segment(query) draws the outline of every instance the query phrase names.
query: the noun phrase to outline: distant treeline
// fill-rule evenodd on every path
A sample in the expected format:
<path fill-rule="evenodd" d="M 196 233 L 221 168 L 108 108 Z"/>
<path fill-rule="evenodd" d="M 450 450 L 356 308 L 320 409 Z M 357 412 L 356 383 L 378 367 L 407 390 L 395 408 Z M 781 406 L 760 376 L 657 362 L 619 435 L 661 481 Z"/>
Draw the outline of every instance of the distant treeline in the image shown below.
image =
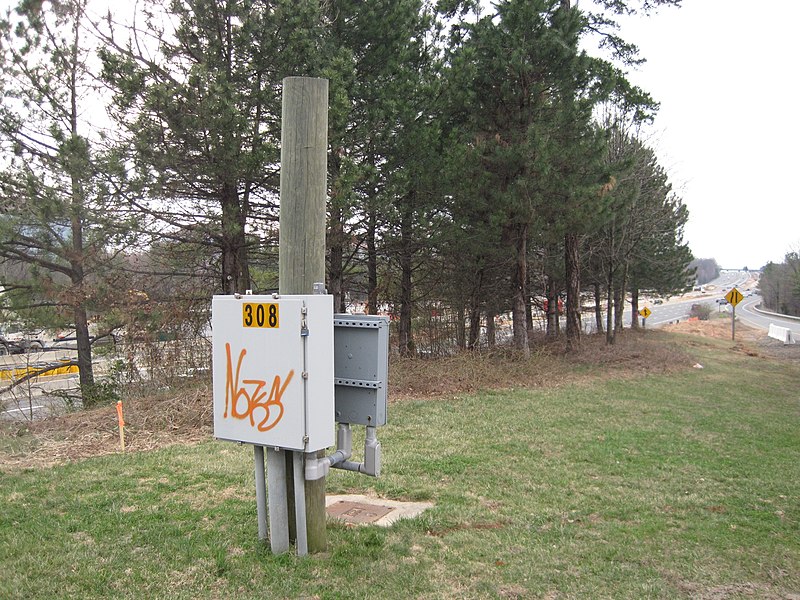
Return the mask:
<path fill-rule="evenodd" d="M 695 270 L 697 285 L 703 285 L 719 277 L 721 269 L 716 260 L 712 258 L 707 259 L 695 259 L 690 264 L 690 268 Z"/>
<path fill-rule="evenodd" d="M 764 308 L 787 315 L 800 316 L 800 252 L 788 252 L 782 263 L 769 263 L 762 269 L 759 286 Z"/>

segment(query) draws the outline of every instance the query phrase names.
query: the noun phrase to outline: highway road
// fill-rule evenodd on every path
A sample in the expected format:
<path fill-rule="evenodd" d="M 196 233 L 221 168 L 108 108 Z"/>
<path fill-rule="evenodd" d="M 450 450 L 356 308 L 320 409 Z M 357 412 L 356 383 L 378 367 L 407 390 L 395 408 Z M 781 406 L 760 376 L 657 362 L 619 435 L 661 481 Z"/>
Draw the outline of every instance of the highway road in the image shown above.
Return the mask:
<path fill-rule="evenodd" d="M 757 308 L 761 300 L 759 296 L 745 298 L 736 308 L 736 315 L 738 320 L 748 325 L 759 329 L 768 330 L 770 323 L 791 329 L 796 340 L 800 338 L 800 319 L 771 314 Z"/>
<path fill-rule="evenodd" d="M 714 312 L 721 309 L 717 300 L 725 295 L 730 288 L 737 286 L 743 293 L 750 278 L 749 274 L 742 272 L 726 272 L 706 286 L 706 292 L 696 291 L 672 298 L 665 302 L 657 304 L 655 299 L 640 297 L 639 302 L 639 309 L 646 307 L 652 312 L 646 321 L 645 327 L 656 327 L 689 319 L 692 304 L 708 304 Z M 630 327 L 631 315 L 630 305 L 626 304 L 624 323 L 625 327 Z"/>
<path fill-rule="evenodd" d="M 663 304 L 644 303 L 652 312 L 646 323 L 646 327 L 655 327 L 688 319 L 692 304 L 707 304 L 715 311 L 731 312 L 731 306 L 717 302 L 734 286 L 746 296 L 736 307 L 736 316 L 738 321 L 754 328 L 767 331 L 771 323 L 792 330 L 794 338 L 800 338 L 800 319 L 771 314 L 758 308 L 762 298 L 752 292 L 756 284 L 749 279 L 749 274 L 742 272 L 729 272 L 709 284 L 708 289 L 705 294 L 695 292 L 684 297 L 671 300 Z"/>
<path fill-rule="evenodd" d="M 61 360 L 75 360 L 76 351 L 68 349 L 57 349 L 27 354 L 0 356 L 0 372 L 4 373 L 0 380 L 0 418 L 16 420 L 28 420 L 51 414 L 61 414 L 68 408 L 63 398 L 58 394 L 66 392 L 76 393 L 78 388 L 78 373 L 42 377 L 35 381 L 31 380 L 11 389 L 6 390 L 10 385 L 9 372 L 15 369 L 40 368 L 46 365 L 58 364 Z M 94 364 L 104 367 L 106 360 L 99 360 Z"/>
<path fill-rule="evenodd" d="M 714 312 L 729 310 L 729 306 L 721 305 L 718 301 L 734 286 L 745 295 L 749 293 L 748 288 L 755 287 L 755 283 L 750 280 L 750 276 L 747 272 L 731 271 L 722 274 L 716 279 L 705 286 L 705 292 L 694 292 L 672 299 L 665 303 L 661 304 L 640 300 L 640 308 L 647 306 L 652 313 L 646 322 L 646 327 L 655 327 L 689 319 L 692 304 L 707 304 Z M 754 298 L 746 298 L 747 301 Z M 768 328 L 768 323 L 764 328 Z M 739 316 L 737 308 L 737 317 Z"/>

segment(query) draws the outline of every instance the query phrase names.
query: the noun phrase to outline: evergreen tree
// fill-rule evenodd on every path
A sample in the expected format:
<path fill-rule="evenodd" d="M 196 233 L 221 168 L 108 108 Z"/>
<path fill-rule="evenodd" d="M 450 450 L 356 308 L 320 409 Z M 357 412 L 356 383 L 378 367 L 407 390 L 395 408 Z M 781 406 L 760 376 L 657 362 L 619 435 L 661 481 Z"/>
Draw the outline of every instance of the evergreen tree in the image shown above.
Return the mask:
<path fill-rule="evenodd" d="M 449 72 L 452 113 L 460 122 L 460 141 L 469 151 L 469 163 L 482 174 L 486 185 L 482 189 L 494 214 L 490 217 L 499 225 L 503 242 L 510 252 L 514 346 L 525 354 L 529 351 L 525 310 L 527 299 L 527 246 L 536 206 L 541 203 L 544 192 L 541 176 L 548 167 L 552 121 L 550 92 L 554 82 L 552 75 L 569 59 L 570 50 L 565 48 L 552 26 L 554 2 L 504 2 L 497 4 L 498 20 L 485 16 L 474 24 L 465 24 L 453 33 L 458 46 L 454 48 Z"/>
<path fill-rule="evenodd" d="M 786 253 L 783 263 L 768 263 L 762 270 L 759 281 L 759 289 L 764 305 L 767 309 L 783 314 L 795 316 L 800 316 L 800 253 L 794 251 Z"/>
<path fill-rule="evenodd" d="M 422 101 L 432 80 L 432 70 L 435 65 L 429 40 L 435 34 L 433 13 L 419 0 L 383 0 L 367 3 L 348 0 L 325 3 L 325 55 L 327 61 L 322 73 L 331 80 L 331 153 L 329 159 L 330 184 L 329 281 L 337 306 L 344 310 L 344 288 L 360 287 L 359 291 L 366 295 L 368 312 L 376 312 L 378 301 L 378 255 L 382 228 L 388 226 L 397 189 L 397 175 L 403 168 L 397 157 L 402 147 L 401 142 L 409 131 L 427 121 L 421 113 L 431 110 Z M 360 285 L 355 276 L 362 276 Z"/>
<path fill-rule="evenodd" d="M 592 112 L 599 103 L 611 100 L 642 116 L 654 105 L 647 95 L 630 85 L 618 69 L 579 50 L 579 40 L 590 29 L 590 20 L 569 2 L 504 0 L 496 5 L 497 16 L 486 17 L 473 24 L 465 23 L 454 30 L 455 47 L 451 61 L 450 77 L 454 120 L 460 121 L 461 140 L 473 152 L 471 163 L 489 179 L 485 189 L 497 222 L 502 223 L 502 238 L 512 255 L 511 279 L 515 346 L 527 353 L 527 328 L 530 291 L 527 287 L 529 246 L 534 238 L 548 256 L 561 247 L 567 292 L 567 321 L 568 345 L 577 350 L 580 334 L 580 237 L 600 225 L 606 213 L 603 189 L 609 182 L 608 172 L 602 161 L 604 135 L 593 123 Z M 550 282 L 563 279 L 550 272 Z M 547 303 L 555 311 L 558 302 Z"/>
<path fill-rule="evenodd" d="M 86 31 L 85 0 L 52 0 L 48 2 L 21 2 L 15 12 L 8 11 L 2 23 L 2 75 L 3 105 L 0 114 L 0 136 L 5 158 L 0 177 L 0 200 L 3 216 L 0 225 L 0 259 L 19 268 L 7 270 L 3 286 L 23 296 L 16 304 L 47 306 L 69 313 L 63 317 L 75 323 L 80 383 L 85 406 L 93 403 L 94 375 L 92 367 L 89 314 L 105 305 L 114 291 L 108 276 L 114 249 L 125 243 L 130 225 L 108 182 L 111 175 L 123 172 L 117 156 L 103 148 L 101 135 L 92 123 L 96 105 L 87 103 L 94 89 Z"/>
<path fill-rule="evenodd" d="M 116 123 L 128 134 L 130 154 L 138 186 L 130 198 L 136 209 L 152 218 L 150 230 L 185 244 L 200 244 L 212 249 L 217 258 L 218 290 L 224 293 L 242 292 L 251 287 L 248 232 L 265 235 L 276 218 L 280 105 L 280 83 L 284 76 L 310 72 L 319 60 L 318 7 L 312 0 L 271 2 L 264 0 L 146 0 L 138 16 L 144 20 L 144 27 L 115 25 L 110 14 L 105 24 L 97 24 L 105 34 L 104 76 L 115 92 Z"/>
<path fill-rule="evenodd" d="M 664 294 L 683 291 L 693 279 L 693 273 L 688 267 L 692 257 L 688 247 L 683 243 L 682 234 L 688 215 L 686 208 L 672 192 L 666 173 L 658 163 L 654 153 L 618 123 L 609 126 L 608 162 L 614 177 L 614 186 L 608 190 L 612 216 L 599 230 L 595 241 L 608 295 L 606 334 L 608 343 L 614 342 L 614 333 L 622 328 L 624 301 L 628 289 L 632 291 L 633 310 L 638 311 L 638 290 L 645 289 Z"/>

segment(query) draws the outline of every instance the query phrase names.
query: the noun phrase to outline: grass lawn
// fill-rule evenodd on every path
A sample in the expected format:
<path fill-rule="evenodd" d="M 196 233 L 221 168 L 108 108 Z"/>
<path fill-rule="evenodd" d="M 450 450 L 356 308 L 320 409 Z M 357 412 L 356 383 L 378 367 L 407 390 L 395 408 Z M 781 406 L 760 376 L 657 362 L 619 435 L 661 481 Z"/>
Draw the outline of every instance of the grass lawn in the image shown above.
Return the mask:
<path fill-rule="evenodd" d="M 109 455 L 46 468 L 5 469 L 0 475 L 0 598 L 331 598 L 750 598 L 799 599 L 800 589 L 800 365 L 749 355 L 727 342 L 654 334 L 690 353 L 687 368 L 666 374 L 594 374 L 584 365 L 575 365 L 580 377 L 553 375 L 551 385 L 392 402 L 389 424 L 378 433 L 384 450 L 383 473 L 379 480 L 335 470 L 327 480 L 328 493 L 368 493 L 390 498 L 434 501 L 435 508 L 387 529 L 328 524 L 329 552 L 300 559 L 291 553 L 274 557 L 257 539 L 251 448 L 215 441 L 124 455 Z M 519 363 L 519 369 L 536 369 L 536 360 Z"/>

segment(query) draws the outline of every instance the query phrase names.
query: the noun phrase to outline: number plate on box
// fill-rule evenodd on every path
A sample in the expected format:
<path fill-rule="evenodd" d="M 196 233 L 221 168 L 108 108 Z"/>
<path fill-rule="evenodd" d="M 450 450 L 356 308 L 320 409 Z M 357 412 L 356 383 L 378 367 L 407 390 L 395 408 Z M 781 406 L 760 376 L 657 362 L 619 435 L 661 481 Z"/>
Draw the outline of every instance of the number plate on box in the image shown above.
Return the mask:
<path fill-rule="evenodd" d="M 279 305 L 275 303 L 244 303 L 242 307 L 242 322 L 244 327 L 249 328 L 279 328 Z"/>

